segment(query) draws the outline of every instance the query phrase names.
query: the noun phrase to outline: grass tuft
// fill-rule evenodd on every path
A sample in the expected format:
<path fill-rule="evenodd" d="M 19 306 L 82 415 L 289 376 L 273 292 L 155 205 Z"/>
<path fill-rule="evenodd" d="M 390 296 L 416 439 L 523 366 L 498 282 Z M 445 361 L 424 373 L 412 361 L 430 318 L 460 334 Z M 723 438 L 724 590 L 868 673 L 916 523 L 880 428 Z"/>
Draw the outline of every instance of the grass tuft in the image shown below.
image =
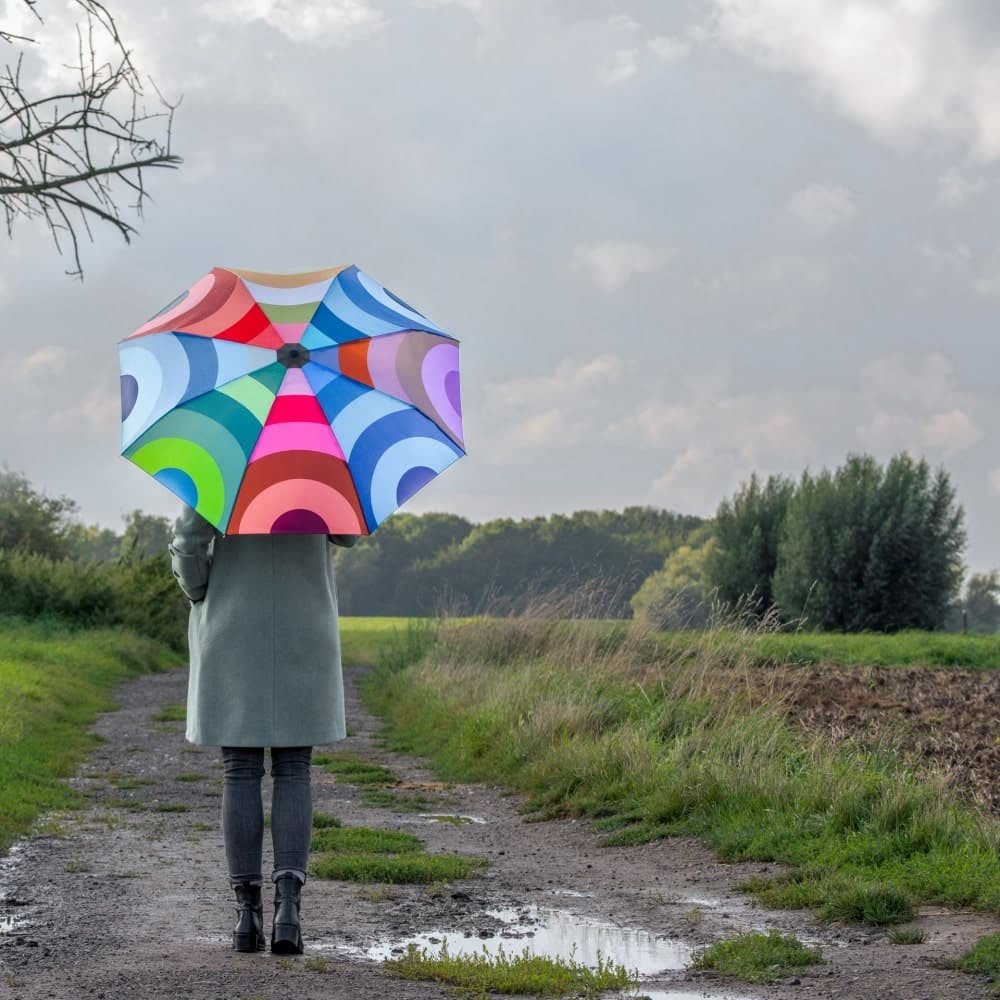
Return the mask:
<path fill-rule="evenodd" d="M 318 852 L 337 851 L 352 853 L 381 853 L 385 854 L 404 853 L 422 850 L 423 844 L 419 838 L 409 833 L 364 827 L 331 827 L 316 832 L 312 839 L 311 849 Z"/>
<path fill-rule="evenodd" d="M 1000 932 L 981 938 L 973 948 L 959 960 L 958 965 L 964 972 L 986 975 L 994 993 L 1000 996 Z"/>
<path fill-rule="evenodd" d="M 691 963 L 694 969 L 708 969 L 750 982 L 761 983 L 774 982 L 787 977 L 804 967 L 824 962 L 820 952 L 806 948 L 792 935 L 784 935 L 774 931 L 767 934 L 751 932 L 718 942 L 696 952 Z"/>
<path fill-rule="evenodd" d="M 314 829 L 319 830 L 327 829 L 333 827 L 341 827 L 342 823 L 340 819 L 332 815 L 319 812 L 313 812 L 312 825 Z"/>
<path fill-rule="evenodd" d="M 383 962 L 385 970 L 404 978 L 427 980 L 448 984 L 464 991 L 473 991 L 477 993 L 528 994 L 537 996 L 564 997 L 576 996 L 595 997 L 606 990 L 627 988 L 636 985 L 638 979 L 623 967 L 599 956 L 596 967 L 591 968 L 572 959 L 554 958 L 531 954 L 527 948 L 519 955 L 508 955 L 501 947 L 496 954 L 451 955 L 443 942 L 437 955 L 411 944 L 404 955 Z"/>
<path fill-rule="evenodd" d="M 395 884 L 427 883 L 467 878 L 486 866 L 486 859 L 467 855 L 447 854 L 404 853 L 396 855 L 377 853 L 344 853 L 319 854 L 314 860 L 311 867 L 312 874 L 318 878 L 368 883 L 375 882 Z"/>
<path fill-rule="evenodd" d="M 927 939 L 927 933 L 924 929 L 912 927 L 910 928 L 895 928 L 890 931 L 888 935 L 889 942 L 894 945 L 915 945 L 925 943 Z"/>
<path fill-rule="evenodd" d="M 186 721 L 186 705 L 179 703 L 167 703 L 161 707 L 159 711 L 152 715 L 152 721 L 161 722 L 169 722 Z"/>
<path fill-rule="evenodd" d="M 414 813 L 427 811 L 432 805 L 431 799 L 419 794 L 395 791 L 391 791 L 383 787 L 366 789 L 363 793 L 361 799 L 363 804 L 378 808 L 386 808 L 398 813 Z"/>
<path fill-rule="evenodd" d="M 357 756 L 345 753 L 343 754 L 327 754 L 319 755 L 319 762 L 324 770 L 335 775 L 352 784 L 394 784 L 398 780 L 394 774 L 386 768 Z"/>

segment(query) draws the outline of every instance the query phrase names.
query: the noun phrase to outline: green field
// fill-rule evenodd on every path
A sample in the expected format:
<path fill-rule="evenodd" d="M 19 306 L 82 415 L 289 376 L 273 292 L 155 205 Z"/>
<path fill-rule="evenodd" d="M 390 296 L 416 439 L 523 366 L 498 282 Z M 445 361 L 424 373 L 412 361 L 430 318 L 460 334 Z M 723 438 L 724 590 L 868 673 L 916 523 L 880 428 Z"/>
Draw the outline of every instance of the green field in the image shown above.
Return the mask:
<path fill-rule="evenodd" d="M 714 653 L 747 660 L 755 665 L 833 663 L 843 665 L 922 665 L 976 669 L 1000 669 L 1000 633 L 993 635 L 911 631 L 892 634 L 874 633 L 844 634 L 766 631 L 757 633 L 740 629 L 714 629 L 708 641 Z M 342 617 L 340 621 L 344 664 L 374 665 L 390 643 L 400 641 L 406 630 L 419 624 L 430 628 L 434 619 L 411 619 L 395 617 Z M 650 639 L 655 653 L 669 661 L 694 659 L 705 654 L 707 633 L 695 631 L 655 633 Z M 589 621 L 582 626 L 596 629 L 612 642 L 628 625 L 620 620 Z M 487 621 L 505 621 L 501 618 L 468 617 L 448 620 L 449 626 Z M 566 628 L 579 628 L 581 623 L 566 621 Z"/>
<path fill-rule="evenodd" d="M 72 774 L 84 753 L 98 742 L 88 730 L 98 713 L 113 707 L 108 694 L 118 681 L 145 672 L 167 669 L 180 663 L 179 655 L 158 642 L 123 630 L 76 630 L 50 623 L 27 624 L 0 618 L 0 853 L 5 852 L 16 837 L 27 831 L 43 811 L 78 805 L 79 797 L 62 779 Z"/>

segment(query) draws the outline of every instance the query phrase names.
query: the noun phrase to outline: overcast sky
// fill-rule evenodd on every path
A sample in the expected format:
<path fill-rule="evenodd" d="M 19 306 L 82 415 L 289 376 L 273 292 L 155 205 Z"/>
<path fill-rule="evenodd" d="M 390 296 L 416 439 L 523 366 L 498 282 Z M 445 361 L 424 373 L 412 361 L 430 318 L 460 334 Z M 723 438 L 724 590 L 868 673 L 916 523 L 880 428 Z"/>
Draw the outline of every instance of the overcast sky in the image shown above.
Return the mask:
<path fill-rule="evenodd" d="M 183 95 L 173 138 L 184 167 L 157 175 L 139 239 L 128 247 L 108 231 L 84 249 L 85 282 L 68 279 L 43 230 L 23 223 L 0 246 L 0 458 L 49 491 L 75 496 L 85 519 L 115 526 L 132 507 L 173 515 L 177 501 L 120 456 L 116 342 L 215 265 L 291 272 L 354 262 L 462 341 L 462 383 L 468 453 L 404 508 L 455 511 L 476 520 L 643 504 L 707 516 L 754 471 L 798 476 L 866 450 L 884 462 L 903 448 L 949 470 L 967 514 L 970 569 L 1000 567 L 1000 444 L 993 432 L 1000 417 L 1000 6 L 993 0 L 330 0 L 106 0 L 139 64 L 171 98 Z M 71 23 L 64 0 L 45 0 L 44 59 L 31 70 L 58 75 Z M 1 24 L 17 23 L 20 0 L 0 0 Z"/>

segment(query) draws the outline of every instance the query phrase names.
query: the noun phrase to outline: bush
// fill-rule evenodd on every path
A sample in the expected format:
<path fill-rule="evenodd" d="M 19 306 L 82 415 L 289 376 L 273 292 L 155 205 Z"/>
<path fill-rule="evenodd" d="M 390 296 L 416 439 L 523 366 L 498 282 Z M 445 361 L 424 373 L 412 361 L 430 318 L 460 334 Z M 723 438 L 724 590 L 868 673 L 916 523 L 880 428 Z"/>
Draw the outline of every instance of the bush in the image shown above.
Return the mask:
<path fill-rule="evenodd" d="M 0 549 L 0 615 L 26 619 L 53 619 L 83 627 L 127 626 L 140 633 L 164 642 L 178 650 L 184 648 L 187 605 L 176 586 L 166 556 L 101 563 L 49 558 L 20 550 Z"/>

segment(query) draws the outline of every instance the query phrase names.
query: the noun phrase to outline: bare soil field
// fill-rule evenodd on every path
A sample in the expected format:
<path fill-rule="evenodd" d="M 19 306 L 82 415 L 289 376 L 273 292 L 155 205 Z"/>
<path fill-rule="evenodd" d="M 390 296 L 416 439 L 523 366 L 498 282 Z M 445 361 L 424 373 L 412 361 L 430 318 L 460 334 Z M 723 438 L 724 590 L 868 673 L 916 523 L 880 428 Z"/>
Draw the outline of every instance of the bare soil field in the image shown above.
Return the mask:
<path fill-rule="evenodd" d="M 199 998 L 226 1000 L 352 1000 L 389 996 L 403 1000 L 449 995 L 443 986 L 391 979 L 377 959 L 409 939 L 504 943 L 513 952 L 535 939 L 558 951 L 575 941 L 579 956 L 595 945 L 625 964 L 646 970 L 637 994 L 661 1000 L 788 1000 L 805 996 L 824 1000 L 987 1000 L 983 981 L 939 966 L 1000 926 L 1000 921 L 982 914 L 927 910 L 916 923 L 927 933 L 923 944 L 894 947 L 883 930 L 820 923 L 807 913 L 766 910 L 751 904 L 735 887 L 748 876 L 775 872 L 775 864 L 723 864 L 694 840 L 674 839 L 627 847 L 604 847 L 585 823 L 572 820 L 526 821 L 517 798 L 494 786 L 441 783 L 415 758 L 387 751 L 380 740 L 380 722 L 367 714 L 356 697 L 359 670 L 347 669 L 350 738 L 332 749 L 354 753 L 390 768 L 408 791 L 425 795 L 429 813 L 465 822 L 365 805 L 363 786 L 347 784 L 318 767 L 314 771 L 315 808 L 351 824 L 415 832 L 431 851 L 455 851 L 487 858 L 490 866 L 478 877 L 436 886 L 373 886 L 310 878 L 302 895 L 306 955 L 292 959 L 230 951 L 232 909 L 219 827 L 221 776 L 218 750 L 186 745 L 181 723 L 154 720 L 162 705 L 185 700 L 186 675 L 182 670 L 131 680 L 118 691 L 120 710 L 101 717 L 95 729 L 104 740 L 72 780 L 87 796 L 87 808 L 61 816 L 18 845 L 0 865 L 0 997 L 21 1000 Z M 785 982 L 766 987 L 747 987 L 687 968 L 692 949 L 747 929 L 794 932 L 827 960 Z M 811 723 L 853 732 L 864 726 L 821 709 L 825 700 L 846 706 L 865 675 L 829 682 L 817 672 L 817 687 L 802 686 L 796 708 Z M 935 697 L 935 679 L 889 671 L 876 697 L 904 718 L 907 685 L 926 682 Z M 989 695 L 990 676 L 979 674 L 959 682 L 970 687 L 940 703 L 940 713 L 964 711 L 960 702 Z M 953 725 L 956 761 L 966 737 Z M 863 717 L 857 704 L 844 718 Z"/>
<path fill-rule="evenodd" d="M 918 667 L 845 667 L 834 663 L 790 669 L 773 677 L 758 677 L 757 683 L 767 683 L 774 695 L 782 698 L 791 716 L 809 729 L 823 732 L 838 740 L 854 740 L 867 747 L 882 742 L 896 745 L 926 766 L 943 771 L 952 785 L 996 815 L 1000 815 L 1000 672 Z"/>

